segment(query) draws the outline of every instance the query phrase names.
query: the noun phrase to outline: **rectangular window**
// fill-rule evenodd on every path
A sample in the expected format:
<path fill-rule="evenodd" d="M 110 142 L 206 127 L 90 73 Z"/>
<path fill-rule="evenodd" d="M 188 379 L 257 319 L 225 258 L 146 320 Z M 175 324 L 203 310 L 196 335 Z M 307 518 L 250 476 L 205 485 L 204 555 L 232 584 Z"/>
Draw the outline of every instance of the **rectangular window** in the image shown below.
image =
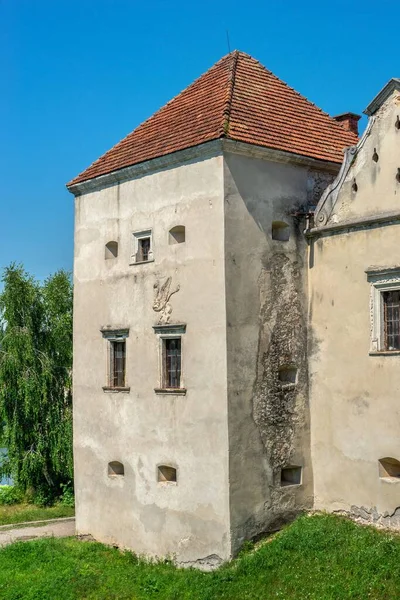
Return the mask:
<path fill-rule="evenodd" d="M 126 381 L 126 340 L 129 336 L 129 329 L 119 329 L 113 330 L 107 327 L 101 330 L 102 335 L 106 343 L 107 369 L 107 385 L 103 386 L 103 391 L 116 391 L 129 392 Z"/>
<path fill-rule="evenodd" d="M 385 350 L 388 351 L 400 350 L 400 290 L 394 290 L 390 291 L 382 292 L 383 300 L 383 325 L 384 329 L 383 333 Z"/>
<path fill-rule="evenodd" d="M 132 240 L 131 259 L 130 264 L 142 263 L 146 262 L 150 262 L 154 260 L 153 249 L 153 241 L 152 230 L 144 230 L 146 231 L 134 232 L 132 235 Z"/>
<path fill-rule="evenodd" d="M 163 388 L 180 388 L 181 382 L 181 338 L 163 338 Z"/>
<path fill-rule="evenodd" d="M 110 387 L 117 388 L 121 388 L 125 387 L 125 379 L 126 357 L 126 345 L 125 340 L 121 341 L 116 341 L 112 340 L 114 341 L 110 341 Z"/>
<path fill-rule="evenodd" d="M 146 237 L 138 239 L 138 244 L 137 261 L 140 262 L 148 261 L 149 260 L 150 248 L 150 237 Z"/>

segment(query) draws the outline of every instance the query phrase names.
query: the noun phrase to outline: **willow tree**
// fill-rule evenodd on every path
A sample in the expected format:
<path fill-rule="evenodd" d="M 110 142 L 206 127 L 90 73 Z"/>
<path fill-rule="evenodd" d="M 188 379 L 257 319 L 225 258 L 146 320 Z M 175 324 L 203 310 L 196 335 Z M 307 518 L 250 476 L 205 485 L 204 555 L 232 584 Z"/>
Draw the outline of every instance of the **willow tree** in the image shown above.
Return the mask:
<path fill-rule="evenodd" d="M 4 287 L 0 297 L 1 330 L 0 337 L 0 421 L 3 425 L 2 440 L 8 450 L 7 474 L 12 476 L 24 490 L 30 489 L 45 501 L 55 498 L 61 492 L 61 487 L 73 479 L 72 445 L 72 402 L 71 381 L 72 359 L 72 285 L 70 275 L 62 270 L 50 277 L 41 285 L 19 265 L 13 264 L 4 270 L 3 279 Z"/>

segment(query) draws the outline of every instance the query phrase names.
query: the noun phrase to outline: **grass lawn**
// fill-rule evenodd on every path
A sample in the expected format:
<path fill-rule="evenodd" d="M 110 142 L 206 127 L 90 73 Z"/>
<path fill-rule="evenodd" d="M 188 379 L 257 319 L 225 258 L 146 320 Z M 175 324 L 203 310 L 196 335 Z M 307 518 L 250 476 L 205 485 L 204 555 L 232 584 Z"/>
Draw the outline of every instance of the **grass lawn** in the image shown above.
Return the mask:
<path fill-rule="evenodd" d="M 325 515 L 318 515 L 310 517 L 302 517 L 257 549 L 243 554 L 236 560 L 212 573 L 204 573 L 191 569 L 178 569 L 168 562 L 148 563 L 127 552 L 123 553 L 94 542 L 81 542 L 73 538 L 61 539 L 46 539 L 10 545 L 0 551 L 0 598 L 6 600 L 133 600 L 153 599 L 168 600 L 264 600 L 274 599 L 291 600 L 391 600 L 400 598 L 400 537 L 357 525 L 343 518 Z"/>
<path fill-rule="evenodd" d="M 30 504 L 22 503 L 24 504 L 6 505 L 0 505 L 0 525 L 10 524 L 49 519 L 74 516 L 74 508 L 73 508 L 59 504 L 51 507 L 40 507 Z"/>

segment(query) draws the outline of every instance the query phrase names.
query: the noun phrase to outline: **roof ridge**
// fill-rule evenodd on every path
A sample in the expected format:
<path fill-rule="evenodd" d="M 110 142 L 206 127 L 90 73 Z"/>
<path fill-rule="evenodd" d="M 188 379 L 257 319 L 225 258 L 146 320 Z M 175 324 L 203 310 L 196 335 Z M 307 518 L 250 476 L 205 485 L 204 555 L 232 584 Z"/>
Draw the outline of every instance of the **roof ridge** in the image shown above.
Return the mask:
<path fill-rule="evenodd" d="M 224 108 L 222 118 L 221 129 L 221 133 L 220 137 L 224 137 L 228 135 L 231 112 L 232 103 L 236 76 L 237 65 L 240 53 L 238 50 L 234 50 L 231 54 L 232 54 L 232 64 L 230 70 L 230 74 L 228 80 L 228 86 Z"/>
<path fill-rule="evenodd" d="M 340 123 L 286 83 L 249 54 L 236 49 L 223 57 L 160 108 L 70 182 L 67 187 L 149 160 L 218 139 L 225 138 L 311 157 L 315 159 L 340 163 L 342 159 L 343 148 L 355 144 L 357 136 L 343 127 Z"/>

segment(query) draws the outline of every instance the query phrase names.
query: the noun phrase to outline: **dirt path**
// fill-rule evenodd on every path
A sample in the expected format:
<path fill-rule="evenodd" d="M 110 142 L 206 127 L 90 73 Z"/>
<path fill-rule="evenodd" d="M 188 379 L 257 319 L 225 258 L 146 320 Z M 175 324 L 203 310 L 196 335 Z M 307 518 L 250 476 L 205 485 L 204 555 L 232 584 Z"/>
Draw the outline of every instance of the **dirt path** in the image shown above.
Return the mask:
<path fill-rule="evenodd" d="M 40 522 L 36 522 L 32 524 L 26 523 L 22 524 L 5 526 L 0 528 L 0 548 L 17 541 L 26 541 L 46 537 L 67 537 L 75 535 L 75 517 L 70 518 L 49 520 Z"/>

